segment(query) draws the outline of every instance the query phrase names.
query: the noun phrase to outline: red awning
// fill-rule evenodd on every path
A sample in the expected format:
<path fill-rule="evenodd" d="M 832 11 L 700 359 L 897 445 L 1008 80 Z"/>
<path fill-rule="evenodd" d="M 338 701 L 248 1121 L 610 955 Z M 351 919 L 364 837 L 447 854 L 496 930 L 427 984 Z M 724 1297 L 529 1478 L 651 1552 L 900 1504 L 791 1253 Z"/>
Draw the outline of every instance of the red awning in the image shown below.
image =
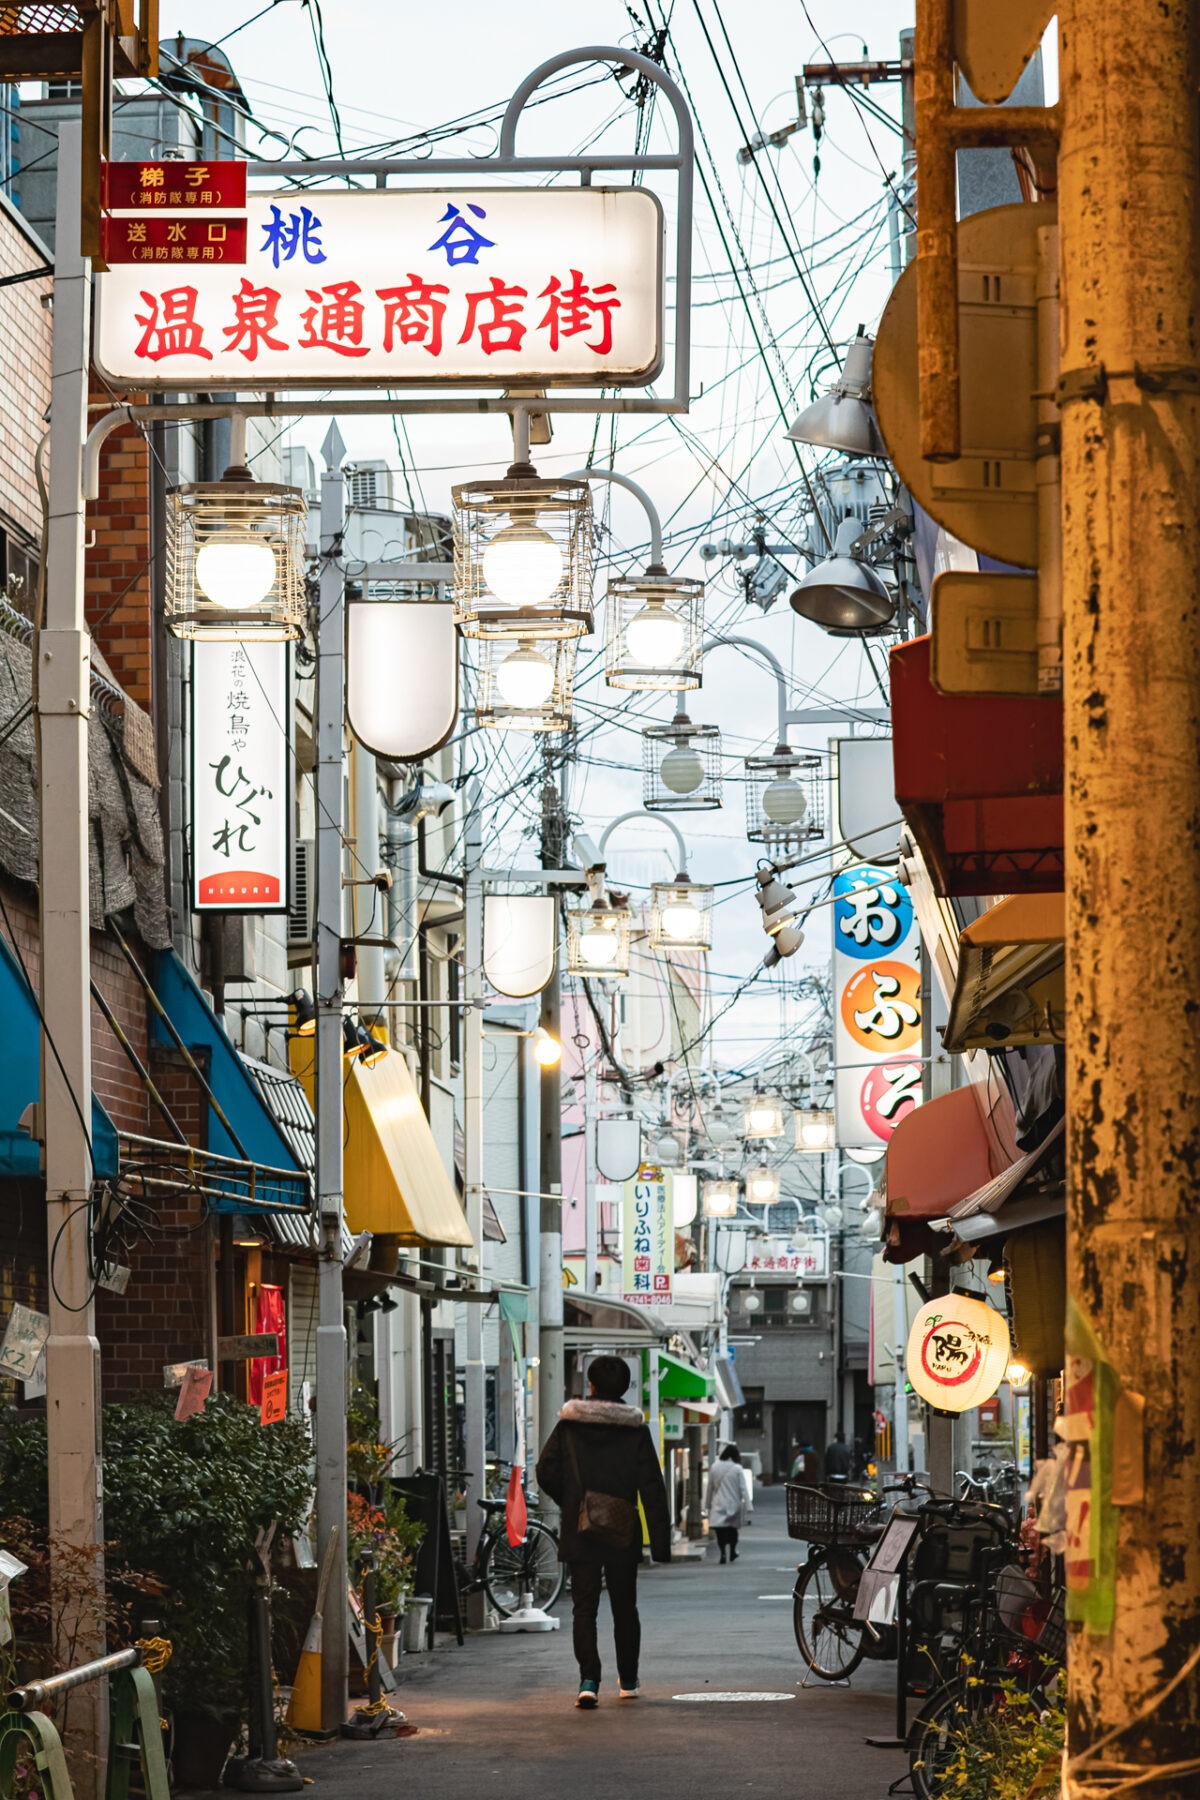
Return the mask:
<path fill-rule="evenodd" d="M 998 1081 L 991 1092 L 972 1082 L 911 1111 L 897 1124 L 886 1151 L 886 1227 L 884 1257 L 888 1262 L 903 1263 L 944 1248 L 945 1240 L 934 1236 L 927 1221 L 943 1218 L 952 1207 L 1002 1174 L 1018 1159 L 1013 1108 L 1007 1091 Z"/>
<path fill-rule="evenodd" d="M 921 850 L 938 892 L 944 896 L 1051 892 L 1063 887 L 1063 712 L 1060 698 L 943 695 L 934 687 L 930 672 L 930 637 L 899 645 L 890 655 L 895 788 L 898 804 Z"/>

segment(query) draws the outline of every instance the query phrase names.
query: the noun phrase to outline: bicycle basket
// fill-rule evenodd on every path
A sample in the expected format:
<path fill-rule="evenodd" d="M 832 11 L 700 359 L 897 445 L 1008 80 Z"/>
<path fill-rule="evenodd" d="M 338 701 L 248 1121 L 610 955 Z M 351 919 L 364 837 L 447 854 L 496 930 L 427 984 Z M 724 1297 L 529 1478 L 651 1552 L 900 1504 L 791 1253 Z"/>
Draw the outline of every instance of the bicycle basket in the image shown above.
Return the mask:
<path fill-rule="evenodd" d="M 823 1545 L 846 1541 L 867 1527 L 875 1518 L 877 1503 L 875 1496 L 852 1490 L 834 1495 L 816 1488 L 800 1484 L 787 1484 L 786 1491 L 788 1536 Z"/>
<path fill-rule="evenodd" d="M 835 1517 L 833 1503 L 819 1489 L 799 1484 L 786 1484 L 787 1528 L 789 1537 L 817 1543 L 827 1543 L 833 1538 Z"/>
<path fill-rule="evenodd" d="M 1062 1662 L 1066 1651 L 1066 1637 L 1063 1592 L 1058 1590 L 1048 1597 L 1015 1565 L 1008 1565 L 997 1573 L 995 1591 L 997 1615 L 1003 1629 L 1011 1637 L 1026 1646 L 1034 1643 L 1048 1658 Z"/>

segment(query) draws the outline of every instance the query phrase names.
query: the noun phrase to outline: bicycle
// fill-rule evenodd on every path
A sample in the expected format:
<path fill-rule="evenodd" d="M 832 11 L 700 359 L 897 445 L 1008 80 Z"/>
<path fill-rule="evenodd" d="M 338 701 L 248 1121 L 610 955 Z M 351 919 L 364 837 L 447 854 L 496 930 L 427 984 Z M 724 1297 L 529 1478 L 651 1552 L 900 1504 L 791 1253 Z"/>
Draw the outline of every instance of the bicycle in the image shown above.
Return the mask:
<path fill-rule="evenodd" d="M 482 1586 L 499 1615 L 509 1617 L 525 1604 L 524 1595 L 530 1596 L 529 1604 L 544 1611 L 553 1607 L 561 1595 L 565 1571 L 558 1557 L 558 1536 L 549 1526 L 530 1518 L 523 1541 L 517 1546 L 510 1545 L 505 1528 L 505 1499 L 479 1500 L 486 1519 L 476 1551 L 473 1585 Z"/>
<path fill-rule="evenodd" d="M 934 1592 L 965 1609 L 966 1621 L 955 1674 L 931 1695 L 909 1729 L 908 1741 L 909 1769 L 915 1800 L 942 1800 L 949 1779 L 960 1767 L 963 1754 L 976 1747 L 985 1721 L 1024 1712 L 1041 1717 L 1051 1704 L 1051 1691 L 1061 1672 L 1066 1645 L 1062 1589 L 1044 1593 L 1015 1565 L 988 1568 L 979 1590 L 956 1583 L 939 1584 Z M 1003 1661 L 997 1660 L 997 1643 L 1008 1647 Z"/>
<path fill-rule="evenodd" d="M 880 1534 L 879 1499 L 873 1492 L 851 1488 L 818 1488 L 789 1483 L 786 1488 L 788 1534 L 809 1543 L 809 1558 L 799 1569 L 793 1596 L 793 1629 L 799 1649 L 811 1672 L 824 1681 L 848 1680 L 867 1652 L 869 1628 L 854 1617 L 854 1605 L 869 1548 Z"/>

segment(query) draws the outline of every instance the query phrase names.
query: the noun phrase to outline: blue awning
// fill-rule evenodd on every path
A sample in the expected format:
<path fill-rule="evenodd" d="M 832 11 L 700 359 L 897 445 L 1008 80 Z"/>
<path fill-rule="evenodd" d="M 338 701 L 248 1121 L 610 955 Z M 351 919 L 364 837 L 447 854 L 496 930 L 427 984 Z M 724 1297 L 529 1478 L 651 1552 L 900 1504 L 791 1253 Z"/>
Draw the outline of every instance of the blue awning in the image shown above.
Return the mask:
<path fill-rule="evenodd" d="M 18 1123 L 29 1106 L 40 1101 L 41 1026 L 36 1001 L 21 967 L 7 942 L 0 936 L 0 1017 L 4 1024 L 0 1036 L 0 1177 L 41 1177 L 41 1144 Z M 118 1170 L 118 1148 L 116 1130 L 103 1105 L 92 1095 L 91 1136 L 94 1172 L 98 1178 L 114 1178 Z"/>
<path fill-rule="evenodd" d="M 201 1069 L 237 1140 L 209 1104 L 204 1148 L 216 1155 L 254 1165 L 249 1172 L 206 1170 L 208 1204 L 212 1211 L 238 1213 L 310 1207 L 308 1172 L 300 1167 L 284 1134 L 266 1106 L 259 1089 L 199 987 L 174 950 L 158 953 L 152 983 L 167 1016 Z M 175 1047 L 167 1028 L 151 1010 L 152 1042 L 169 1049 Z"/>

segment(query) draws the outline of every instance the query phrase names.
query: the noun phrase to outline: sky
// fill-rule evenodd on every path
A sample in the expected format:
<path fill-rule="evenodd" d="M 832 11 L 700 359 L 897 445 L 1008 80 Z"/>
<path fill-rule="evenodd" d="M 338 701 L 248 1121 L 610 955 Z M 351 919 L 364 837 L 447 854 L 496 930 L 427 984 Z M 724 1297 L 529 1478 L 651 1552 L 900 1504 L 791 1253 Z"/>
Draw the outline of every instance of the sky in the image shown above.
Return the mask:
<path fill-rule="evenodd" d="M 900 169 L 899 132 L 840 92 L 828 92 L 816 174 L 812 125 L 743 165 L 736 154 L 755 128 L 769 132 L 797 119 L 795 78 L 807 61 L 895 56 L 910 6 L 858 0 L 849 33 L 846 7 L 831 0 L 665 0 L 671 28 L 666 65 L 685 82 L 697 127 L 698 163 L 693 330 L 693 405 L 685 420 L 558 418 L 551 446 L 535 455 L 542 473 L 567 473 L 592 458 L 643 482 L 667 525 L 667 567 L 708 582 L 707 626 L 751 637 L 774 652 L 789 672 L 792 705 L 878 705 L 886 655 L 877 643 L 873 670 L 858 643 L 831 639 L 789 610 L 786 595 L 806 566 L 795 547 L 804 532 L 798 459 L 783 435 L 786 421 L 826 385 L 860 323 L 873 331 L 892 284 L 885 195 Z M 520 79 L 547 57 L 577 45 L 640 46 L 663 8 L 585 0 L 566 6 L 519 0 L 505 8 L 464 0 L 453 8 L 398 6 L 391 0 L 324 0 L 324 43 L 347 156 L 416 136 L 484 108 L 495 117 Z M 740 758 L 774 747 L 775 687 L 756 660 L 727 647 L 709 655 L 690 716 L 723 727 L 726 803 L 720 812 L 675 815 L 687 841 L 692 878 L 719 882 L 711 986 L 718 1007 L 753 970 L 766 946 L 752 885 L 758 847 L 745 841 Z M 285 0 L 260 10 L 253 0 L 162 1 L 161 37 L 206 35 L 227 53 L 258 121 L 274 135 L 249 143 L 265 157 L 338 154 L 316 40 L 317 8 Z M 597 636 L 583 647 L 576 719 L 586 735 L 570 782 L 570 812 L 590 835 L 641 803 L 641 724 L 670 717 L 672 697 L 618 693 L 603 686 Z M 341 418 L 350 457 L 406 461 L 415 506 L 448 513 L 453 482 L 505 469 L 512 445 L 505 419 L 409 419 L 394 435 L 388 421 Z M 800 952 L 729 1008 L 714 1029 L 719 1060 L 746 1069 L 773 1053 L 808 1010 L 794 983 L 829 964 L 828 908 L 817 908 Z M 638 116 L 626 91 L 590 67 L 569 96 L 531 109 L 519 129 L 520 150 L 631 149 Z M 746 604 L 729 559 L 701 557 L 702 545 L 744 539 L 759 517 L 791 579 L 768 613 Z M 610 882 L 634 889 L 675 872 L 672 838 L 650 819 L 624 828 L 610 847 Z M 596 596 L 610 573 L 638 572 L 645 560 L 646 520 L 631 497 L 610 490 L 594 502 L 608 530 Z M 528 859 L 536 812 L 536 782 L 494 809 L 489 858 Z M 531 766 L 523 734 L 489 734 L 486 748 L 494 792 L 509 786 Z M 496 133 L 481 127 L 439 143 L 442 154 L 489 155 Z M 649 127 L 651 149 L 671 145 L 670 109 L 660 104 Z M 870 104 L 897 119 L 900 90 L 895 84 L 870 89 Z M 793 744 L 824 752 L 829 727 L 792 728 Z M 294 426 L 289 440 L 319 448 L 325 420 Z M 654 176 L 670 223 L 675 223 L 670 178 Z M 824 887 L 810 879 L 798 892 L 819 898 Z M 820 302 L 821 325 L 804 288 Z"/>

